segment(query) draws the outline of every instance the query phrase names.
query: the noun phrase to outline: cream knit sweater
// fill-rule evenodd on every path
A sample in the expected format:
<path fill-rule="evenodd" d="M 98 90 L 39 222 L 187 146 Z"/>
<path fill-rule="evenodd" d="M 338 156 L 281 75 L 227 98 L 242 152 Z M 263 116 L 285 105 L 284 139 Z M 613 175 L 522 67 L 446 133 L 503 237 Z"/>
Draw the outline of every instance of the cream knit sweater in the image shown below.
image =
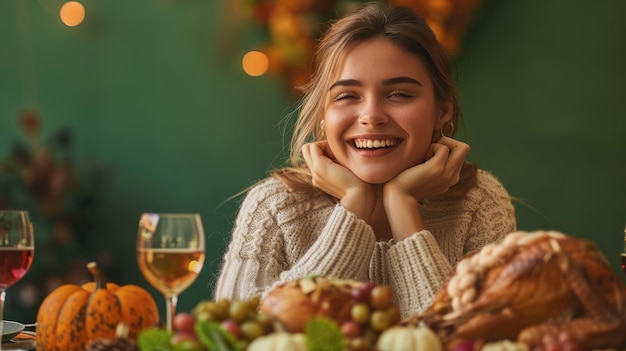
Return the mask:
<path fill-rule="evenodd" d="M 231 241 L 224 256 L 215 291 L 215 299 L 224 298 L 239 300 L 266 293 L 276 285 L 312 274 L 346 279 L 365 280 L 391 285 L 395 292 L 402 316 L 406 317 L 423 310 L 428 306 L 454 264 L 466 254 L 491 242 L 498 241 L 516 229 L 515 214 L 509 195 L 499 182 L 488 172 L 479 170 L 476 184 L 464 198 L 451 200 L 444 197 L 423 201 L 420 208 L 426 229 L 398 243 L 377 241 L 371 226 L 345 209 L 334 199 L 319 191 L 308 194 L 291 193 L 278 181 L 272 178 L 265 179 L 250 190 L 241 204 L 232 233 Z"/>

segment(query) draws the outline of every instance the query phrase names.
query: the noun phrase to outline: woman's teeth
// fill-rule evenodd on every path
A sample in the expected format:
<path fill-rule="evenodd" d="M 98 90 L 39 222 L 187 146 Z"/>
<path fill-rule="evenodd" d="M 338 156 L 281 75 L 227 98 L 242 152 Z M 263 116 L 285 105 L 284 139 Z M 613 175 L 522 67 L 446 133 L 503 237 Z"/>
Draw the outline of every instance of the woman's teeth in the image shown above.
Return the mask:
<path fill-rule="evenodd" d="M 398 143 L 396 139 L 386 139 L 376 140 L 366 139 L 368 140 L 362 139 L 357 139 L 354 141 L 356 149 L 370 149 L 390 147 L 394 146 Z"/>

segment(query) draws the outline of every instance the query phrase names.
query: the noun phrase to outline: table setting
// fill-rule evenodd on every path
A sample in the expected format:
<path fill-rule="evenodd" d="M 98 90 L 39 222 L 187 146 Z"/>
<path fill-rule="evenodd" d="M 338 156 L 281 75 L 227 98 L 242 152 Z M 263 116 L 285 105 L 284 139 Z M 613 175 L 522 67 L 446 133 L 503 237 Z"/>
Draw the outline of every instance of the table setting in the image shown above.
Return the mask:
<path fill-rule="evenodd" d="M 192 213 L 142 213 L 139 219 L 136 241 L 137 263 L 145 280 L 165 297 L 165 315 L 161 315 L 153 298 L 145 289 L 135 284 L 120 285 L 108 280 L 95 262 L 89 262 L 86 268 L 94 279 L 81 285 L 65 284 L 56 288 L 41 302 L 35 323 L 2 320 L 2 341 L 0 350 L 22 350 L 233 351 L 294 350 L 391 351 L 536 351 L 565 351 L 626 350 L 626 285 L 592 242 L 554 231 L 516 232 L 508 234 L 502 242 L 489 244 L 458 262 L 427 309 L 402 320 L 392 288 L 388 285 L 311 275 L 274 287 L 265 297 L 257 296 L 242 301 L 200 300 L 191 311 L 176 311 L 178 295 L 193 283 L 202 269 L 205 257 L 205 237 L 200 215 Z M 0 318 L 7 290 L 28 272 L 34 256 L 34 229 L 26 211 L 0 211 Z"/>
<path fill-rule="evenodd" d="M 36 348 L 36 334 L 35 332 L 36 324 L 24 324 L 17 322 L 4 320 L 2 323 L 2 339 L 1 350 L 31 350 Z"/>

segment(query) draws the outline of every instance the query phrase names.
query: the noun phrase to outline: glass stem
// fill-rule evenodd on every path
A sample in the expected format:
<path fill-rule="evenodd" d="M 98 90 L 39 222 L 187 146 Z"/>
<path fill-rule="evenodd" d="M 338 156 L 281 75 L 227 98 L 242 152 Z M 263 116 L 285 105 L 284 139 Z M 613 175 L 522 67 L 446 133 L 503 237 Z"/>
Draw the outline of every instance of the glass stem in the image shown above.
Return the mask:
<path fill-rule="evenodd" d="M 3 313 L 4 305 L 5 301 L 6 291 L 5 289 L 0 289 L 0 335 L 3 335 L 3 322 L 2 324 L 3 318 Z M 2 350 L 2 341 L 0 341 L 0 350 Z"/>
<path fill-rule="evenodd" d="M 166 296 L 166 330 L 168 331 L 172 331 L 173 318 L 175 317 L 177 301 L 178 299 L 177 295 L 172 295 L 174 296 Z"/>

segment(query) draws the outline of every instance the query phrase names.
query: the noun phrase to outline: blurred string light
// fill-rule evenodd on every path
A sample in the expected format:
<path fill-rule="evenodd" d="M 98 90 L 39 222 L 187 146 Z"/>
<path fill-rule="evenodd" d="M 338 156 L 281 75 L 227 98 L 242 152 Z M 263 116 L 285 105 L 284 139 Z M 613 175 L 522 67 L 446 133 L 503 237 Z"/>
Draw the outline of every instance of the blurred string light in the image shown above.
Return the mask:
<path fill-rule="evenodd" d="M 267 56 L 263 53 L 259 51 L 250 51 L 243 56 L 242 63 L 243 70 L 250 76 L 260 76 L 266 73 L 268 69 L 269 65 L 269 60 Z"/>
<path fill-rule="evenodd" d="M 257 23 L 266 35 L 266 40 L 262 41 L 255 50 L 266 55 L 268 62 L 267 72 L 284 78 L 290 91 L 296 95 L 300 94 L 299 88 L 309 80 L 312 56 L 315 44 L 330 22 L 369 0 L 225 0 L 223 4 L 227 12 L 223 17 L 223 25 L 235 30 L 222 31 L 224 36 L 222 40 L 230 44 L 234 41 L 232 33 L 238 32 L 241 26 Z M 460 49 L 462 38 L 477 13 L 487 0 L 385 0 L 394 5 L 408 6 L 422 15 L 435 33 L 438 39 L 453 57 Z M 244 62 L 244 72 L 251 75 L 246 69 Z M 240 26 L 233 24 L 240 22 Z"/>
<path fill-rule="evenodd" d="M 76 26 L 82 23 L 84 19 L 85 15 L 85 10 L 82 4 L 76 1 L 69 1 L 62 5 L 59 14 L 62 22 L 66 25 L 72 27 Z"/>

